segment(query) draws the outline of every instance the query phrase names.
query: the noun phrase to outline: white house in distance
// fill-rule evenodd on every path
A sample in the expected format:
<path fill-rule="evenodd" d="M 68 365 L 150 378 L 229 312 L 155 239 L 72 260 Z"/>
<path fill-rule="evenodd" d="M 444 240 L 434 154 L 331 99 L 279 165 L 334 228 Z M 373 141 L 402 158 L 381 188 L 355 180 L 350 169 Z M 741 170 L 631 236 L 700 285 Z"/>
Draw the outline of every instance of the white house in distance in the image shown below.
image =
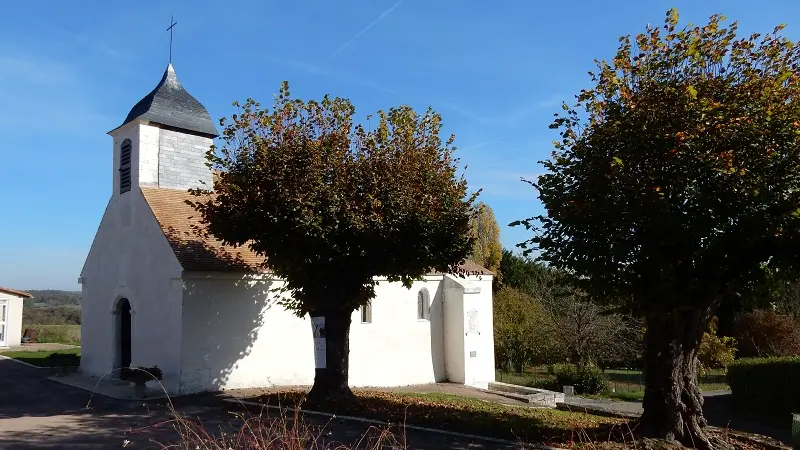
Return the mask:
<path fill-rule="evenodd" d="M 312 384 L 315 371 L 314 343 L 310 318 L 299 318 L 275 304 L 274 289 L 283 281 L 257 267 L 263 260 L 245 248 L 226 248 L 217 239 L 198 236 L 193 227 L 200 226 L 198 213 L 184 201 L 191 198 L 186 190 L 212 181 L 212 172 L 205 164 L 204 156 L 218 133 L 205 107 L 181 86 L 170 63 L 156 88 L 135 105 L 121 125 L 109 133 L 113 138 L 113 182 L 111 196 L 80 276 L 82 288 L 81 372 L 92 375 L 105 375 L 120 367 L 157 366 L 162 369 L 165 387 L 171 395 L 223 389 Z M 350 340 L 350 383 L 354 386 L 396 386 L 448 381 L 481 387 L 494 380 L 494 355 L 492 305 L 492 273 L 468 261 L 464 268 L 476 274 L 463 278 L 433 272 L 407 290 L 399 283 L 379 282 L 372 305 L 354 312 Z"/>
<path fill-rule="evenodd" d="M 21 345 L 23 311 L 23 299 L 33 297 L 30 293 L 10 288 L 0 287 L 0 348 L 7 347 L 17 346 Z"/>

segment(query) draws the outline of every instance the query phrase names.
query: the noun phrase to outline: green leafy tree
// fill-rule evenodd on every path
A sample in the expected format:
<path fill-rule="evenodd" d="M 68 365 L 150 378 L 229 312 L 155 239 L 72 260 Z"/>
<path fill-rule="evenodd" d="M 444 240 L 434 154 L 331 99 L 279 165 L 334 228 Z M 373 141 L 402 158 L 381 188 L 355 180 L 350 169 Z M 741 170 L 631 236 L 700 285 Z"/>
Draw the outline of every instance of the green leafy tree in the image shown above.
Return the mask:
<path fill-rule="evenodd" d="M 314 383 L 308 397 L 309 403 L 355 401 L 348 384 L 349 334 L 352 313 L 374 297 L 376 275 L 409 287 L 412 281 L 434 270 L 456 274 L 472 247 L 470 223 L 475 195 L 468 195 L 466 179 L 456 176 L 458 160 L 454 157 L 453 136 L 444 142 L 440 137 L 441 117 L 431 109 L 419 116 L 407 105 L 379 112 L 378 128 L 369 131 L 353 122 L 354 108 L 347 99 L 324 97 L 320 102 L 291 99 L 288 84 L 284 82 L 271 112 L 250 98 L 229 121 L 223 118 L 222 149 L 208 152 L 209 165 L 218 172 L 212 191 L 194 190 L 199 199 L 193 203 L 211 233 L 227 245 L 246 246 L 269 259 L 264 264 L 285 281 L 285 289 L 291 293 L 282 304 L 300 316 L 325 317 L 326 367 L 316 369 Z"/>
<path fill-rule="evenodd" d="M 542 295 L 549 292 L 552 281 L 552 273 L 543 265 L 537 262 L 504 249 L 502 254 L 499 271 L 502 275 L 502 281 L 496 280 L 496 284 L 505 287 L 513 288 L 521 291 L 536 298 L 541 298 Z"/>
<path fill-rule="evenodd" d="M 613 61 L 597 61 L 599 72 L 590 74 L 593 86 L 580 92 L 574 106 L 565 105 L 550 127 L 561 131 L 551 159 L 544 162 L 547 172 L 530 183 L 537 189 L 548 214 L 519 222 L 535 230 L 526 251 L 539 247 L 542 259 L 554 267 L 568 271 L 584 282 L 585 289 L 602 297 L 622 299 L 646 320 L 644 365 L 646 387 L 640 429 L 643 434 L 710 449 L 714 444 L 705 432 L 701 393 L 697 384 L 697 353 L 704 333 L 720 302 L 764 275 L 763 266 L 789 271 L 797 266 L 800 249 L 800 79 L 800 48 L 780 35 L 781 25 L 769 34 L 736 38 L 736 22 L 724 29 L 721 16 L 713 15 L 707 25 L 678 27 L 678 12 L 670 9 L 663 27 L 649 27 L 633 39 L 623 36 Z"/>
<path fill-rule="evenodd" d="M 522 373 L 525 367 L 536 360 L 544 357 L 553 350 L 550 345 L 551 327 L 540 302 L 522 291 L 509 287 L 505 287 L 500 289 L 494 297 L 494 331 L 496 362 L 504 370 Z"/>
<path fill-rule="evenodd" d="M 641 354 L 641 323 L 636 318 L 617 313 L 614 309 L 595 301 L 579 288 L 570 276 L 529 258 L 518 255 L 504 249 L 500 270 L 503 274 L 503 288 L 495 295 L 495 312 L 501 309 L 497 299 L 505 288 L 516 289 L 532 297 L 542 309 L 541 313 L 545 321 L 539 326 L 546 328 L 546 339 L 540 339 L 548 346 L 547 357 L 562 362 L 567 359 L 582 365 L 591 363 L 602 364 L 622 363 L 638 359 Z"/>
<path fill-rule="evenodd" d="M 476 212 L 471 221 L 471 228 L 473 232 L 474 242 L 472 251 L 470 257 L 471 260 L 496 273 L 499 267 L 501 261 L 503 248 L 500 242 L 500 230 L 491 207 L 482 202 L 478 202 L 475 208 Z"/>

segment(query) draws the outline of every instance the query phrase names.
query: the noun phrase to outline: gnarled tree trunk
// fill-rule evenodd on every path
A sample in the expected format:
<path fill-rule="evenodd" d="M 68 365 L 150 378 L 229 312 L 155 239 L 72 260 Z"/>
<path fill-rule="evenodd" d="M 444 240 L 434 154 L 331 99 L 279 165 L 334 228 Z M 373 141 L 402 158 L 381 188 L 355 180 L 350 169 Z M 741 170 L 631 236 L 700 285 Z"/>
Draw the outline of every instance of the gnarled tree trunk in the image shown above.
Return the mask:
<path fill-rule="evenodd" d="M 333 406 L 352 403 L 357 399 L 349 387 L 348 379 L 349 357 L 349 336 L 352 312 L 340 308 L 316 312 L 311 314 L 312 320 L 316 317 L 325 317 L 325 323 L 324 330 L 325 348 L 324 368 L 316 367 L 315 372 L 315 377 L 313 386 L 306 399 L 306 406 Z"/>
<path fill-rule="evenodd" d="M 704 429 L 707 423 L 703 415 L 703 398 L 697 382 L 697 355 L 703 334 L 709 323 L 709 314 L 699 309 L 670 313 L 650 314 L 647 318 L 646 326 L 644 363 L 645 393 L 643 404 L 644 411 L 640 424 L 642 434 L 648 437 L 677 441 L 687 446 L 704 449 L 714 448 Z"/>

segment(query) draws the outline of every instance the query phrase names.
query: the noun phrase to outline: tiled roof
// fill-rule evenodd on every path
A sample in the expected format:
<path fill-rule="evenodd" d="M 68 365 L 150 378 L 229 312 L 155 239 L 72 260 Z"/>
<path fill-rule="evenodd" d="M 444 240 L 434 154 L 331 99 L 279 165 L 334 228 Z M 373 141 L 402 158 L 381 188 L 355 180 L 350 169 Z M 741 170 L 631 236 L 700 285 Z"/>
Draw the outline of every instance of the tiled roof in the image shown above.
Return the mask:
<path fill-rule="evenodd" d="M 268 272 L 260 267 L 266 259 L 254 253 L 246 246 L 236 248 L 225 246 L 217 239 L 207 233 L 207 229 L 201 222 L 201 214 L 185 201 L 199 201 L 199 199 L 185 190 L 181 190 L 141 187 L 142 193 L 160 225 L 182 267 L 187 271 Z"/>
<path fill-rule="evenodd" d="M 161 80 L 155 88 L 131 109 L 123 124 L 130 122 L 138 118 L 184 130 L 191 131 L 210 136 L 218 136 L 217 130 L 206 108 L 182 87 L 170 62 L 164 73 Z"/>
<path fill-rule="evenodd" d="M 20 297 L 27 298 L 33 298 L 33 295 L 27 292 L 26 292 L 19 290 L 4 287 L 0 287 L 0 293 L 4 293 Z"/>
<path fill-rule="evenodd" d="M 264 258 L 254 253 L 246 246 L 236 248 L 225 246 L 217 239 L 209 234 L 206 228 L 201 222 L 201 214 L 185 201 L 197 201 L 198 198 L 183 190 L 141 187 L 141 191 L 160 225 L 183 269 L 187 271 L 265 272 L 270 272 L 263 268 Z M 469 274 L 491 274 L 491 272 L 474 262 L 467 260 L 459 268 Z"/>

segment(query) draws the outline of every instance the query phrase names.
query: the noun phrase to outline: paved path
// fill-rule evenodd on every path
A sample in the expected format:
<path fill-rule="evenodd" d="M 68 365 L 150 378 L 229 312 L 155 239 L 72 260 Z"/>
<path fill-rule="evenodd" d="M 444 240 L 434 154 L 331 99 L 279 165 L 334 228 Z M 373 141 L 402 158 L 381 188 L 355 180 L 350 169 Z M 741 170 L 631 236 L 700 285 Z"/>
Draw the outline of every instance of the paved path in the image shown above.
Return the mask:
<path fill-rule="evenodd" d="M 790 442 L 791 438 L 790 422 L 786 420 L 786 426 L 782 427 L 749 417 L 744 414 L 738 413 L 729 390 L 704 392 L 704 414 L 710 425 L 720 428 L 729 428 L 735 430 L 764 435 L 783 442 Z M 568 407 L 575 410 L 584 408 L 628 415 L 641 415 L 643 411 L 642 402 L 632 402 L 609 399 L 591 399 L 579 397 L 568 397 L 565 402 Z"/>
<path fill-rule="evenodd" d="M 36 369 L 8 360 L 0 359 L 0 448 L 5 450 L 28 449 L 104 449 L 125 447 L 138 449 L 163 448 L 161 444 L 173 442 L 178 436 L 165 404 L 116 400 L 99 396 L 45 379 L 54 372 L 49 369 Z M 237 425 L 220 405 L 220 400 L 212 395 L 176 399 L 175 404 L 176 410 L 186 417 L 197 418 L 208 433 L 217 434 L 221 430 L 230 430 Z M 518 448 L 489 441 L 478 441 L 435 433 L 406 430 L 407 448 L 424 450 L 443 449 L 495 449 Z M 351 445 L 359 441 L 370 429 L 370 425 L 360 423 L 308 418 L 304 422 L 312 426 L 324 427 L 324 444 L 339 442 Z"/>

